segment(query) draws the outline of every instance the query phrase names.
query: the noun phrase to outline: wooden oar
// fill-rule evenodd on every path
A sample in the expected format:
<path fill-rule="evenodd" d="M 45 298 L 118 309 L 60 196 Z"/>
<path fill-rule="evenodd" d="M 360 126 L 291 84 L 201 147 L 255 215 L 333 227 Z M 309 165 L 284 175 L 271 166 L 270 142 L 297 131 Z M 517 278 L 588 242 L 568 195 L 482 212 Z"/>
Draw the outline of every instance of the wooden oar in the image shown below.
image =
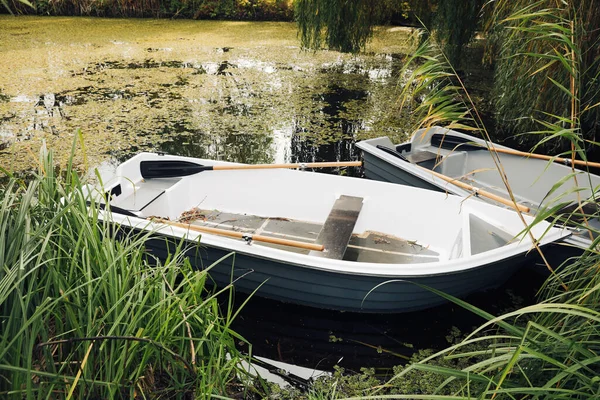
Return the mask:
<path fill-rule="evenodd" d="M 474 192 L 478 196 L 485 197 L 510 207 L 515 208 L 520 211 L 526 213 L 530 213 L 530 208 L 514 202 L 509 199 L 500 196 L 475 187 L 459 180 L 425 168 L 417 165 L 419 168 L 432 174 L 436 177 L 454 185 L 462 188 L 466 190 Z"/>
<path fill-rule="evenodd" d="M 521 151 L 505 149 L 494 148 L 495 151 L 499 153 L 509 154 L 519 156 L 553 161 L 562 163 L 566 165 L 570 165 L 571 164 L 592 167 L 596 168 L 600 168 L 600 163 L 595 162 L 591 162 L 580 160 L 573 160 L 569 158 L 555 157 L 540 154 L 523 152 Z"/>
<path fill-rule="evenodd" d="M 431 139 L 431 144 L 434 146 L 441 146 L 448 149 L 477 150 L 488 150 L 488 148 L 482 145 L 480 145 L 468 139 L 451 135 L 438 134 L 434 134 Z M 569 158 L 564 158 L 526 152 L 510 149 L 504 149 L 491 146 L 490 150 L 500 153 L 545 160 L 550 160 L 568 165 L 573 164 L 577 165 L 600 168 L 600 163 L 580 160 L 573 160 Z"/>
<path fill-rule="evenodd" d="M 459 180 L 420 166 L 416 164 L 412 164 L 426 172 L 430 173 L 434 176 L 454 185 L 475 193 L 476 195 L 488 198 L 495 201 L 510 207 L 515 208 L 521 212 L 530 213 L 530 208 L 519 204 L 516 204 L 511 200 L 475 187 Z M 377 148 L 397 157 L 406 162 L 410 162 L 405 156 L 393 149 L 384 146 L 378 145 Z"/>
<path fill-rule="evenodd" d="M 208 166 L 192 162 L 179 160 L 148 160 L 140 162 L 140 168 L 142 177 L 146 179 L 157 178 L 168 178 L 186 176 L 205 171 L 230 170 L 272 169 L 283 168 L 289 169 L 296 168 L 315 168 L 338 167 L 361 166 L 362 161 L 334 162 L 299 163 L 277 164 L 230 164 Z"/>
<path fill-rule="evenodd" d="M 209 227 L 188 224 L 155 218 L 152 221 L 166 224 L 172 226 L 199 232 L 208 233 L 225 236 L 248 240 L 268 243 L 306 249 L 308 250 L 323 251 L 325 247 L 322 245 L 302 242 L 259 235 L 246 234 L 239 232 Z"/>

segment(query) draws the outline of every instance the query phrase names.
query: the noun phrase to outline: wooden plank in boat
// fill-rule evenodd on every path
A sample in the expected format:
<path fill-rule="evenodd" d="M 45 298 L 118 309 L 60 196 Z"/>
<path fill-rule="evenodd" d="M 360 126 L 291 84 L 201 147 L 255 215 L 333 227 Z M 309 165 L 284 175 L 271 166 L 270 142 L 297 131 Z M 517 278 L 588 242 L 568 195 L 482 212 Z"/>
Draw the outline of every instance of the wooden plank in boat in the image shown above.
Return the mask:
<path fill-rule="evenodd" d="M 342 259 L 346 250 L 363 203 L 363 198 L 351 196 L 342 195 L 336 201 L 317 238 L 316 243 L 324 245 L 325 249 L 323 252 L 310 251 L 313 256 L 335 259 Z"/>
<path fill-rule="evenodd" d="M 321 224 L 284 218 L 271 217 L 271 218 L 252 215 L 194 208 L 182 214 L 180 222 L 189 222 L 195 225 L 214 227 L 221 229 L 246 232 L 253 234 L 283 238 L 310 243 L 314 243 L 322 228 Z M 398 264 L 431 262 L 439 260 L 439 254 L 416 241 L 405 240 L 385 233 L 367 231 L 360 234 L 353 234 L 343 256 L 344 260 L 351 261 L 381 263 L 394 263 Z M 308 254 L 310 250 L 266 243 L 256 243 L 264 246 L 277 248 L 287 251 L 304 254 Z"/>

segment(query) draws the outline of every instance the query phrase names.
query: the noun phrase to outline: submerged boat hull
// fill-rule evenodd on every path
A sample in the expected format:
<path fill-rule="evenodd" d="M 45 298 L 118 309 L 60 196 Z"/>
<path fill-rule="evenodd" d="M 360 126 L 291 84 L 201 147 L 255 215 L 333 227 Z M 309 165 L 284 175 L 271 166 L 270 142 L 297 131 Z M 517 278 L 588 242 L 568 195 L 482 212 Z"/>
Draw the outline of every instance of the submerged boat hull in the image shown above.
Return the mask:
<path fill-rule="evenodd" d="M 290 170 L 233 171 L 206 171 L 179 178 L 144 179 L 139 172 L 141 162 L 182 161 L 205 165 L 228 164 L 222 162 L 143 153 L 120 166 L 115 177 L 103 188 L 94 189 L 100 199 L 109 197 L 113 212 L 101 212 L 101 218 L 109 220 L 128 230 L 151 232 L 153 239 L 147 242 L 148 252 L 159 259 L 165 259 L 183 242 L 188 259 L 197 269 L 206 269 L 219 288 L 233 284 L 236 290 L 280 301 L 321 308 L 360 312 L 406 312 L 424 309 L 446 302 L 444 298 L 426 288 L 427 286 L 457 297 L 501 285 L 525 262 L 532 247 L 530 235 L 523 235 L 523 221 L 512 211 L 474 201 L 420 189 L 361 179 Z M 543 247 L 570 234 L 541 222 L 530 230 Z M 323 244 L 324 252 L 254 240 L 259 236 L 289 239 L 304 243 Z M 245 241 L 199 230 L 217 228 L 242 235 Z M 330 235 L 322 234 L 332 227 Z"/>

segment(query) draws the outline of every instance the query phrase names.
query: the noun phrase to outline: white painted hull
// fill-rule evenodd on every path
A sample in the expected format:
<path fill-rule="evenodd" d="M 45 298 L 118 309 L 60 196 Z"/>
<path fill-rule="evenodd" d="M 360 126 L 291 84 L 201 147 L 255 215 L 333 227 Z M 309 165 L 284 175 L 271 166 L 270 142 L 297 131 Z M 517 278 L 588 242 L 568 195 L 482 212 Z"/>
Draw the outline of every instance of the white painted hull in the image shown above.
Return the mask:
<path fill-rule="evenodd" d="M 155 231 L 164 237 L 200 244 L 200 248 L 189 251 L 190 259 L 199 269 L 211 266 L 210 275 L 220 286 L 235 281 L 235 289 L 273 299 L 321 308 L 367 312 L 403 312 L 423 309 L 442 303 L 443 299 L 419 285 L 427 285 L 459 297 L 503 283 L 526 259 L 526 253 L 532 248 L 530 236 L 521 234 L 524 224 L 515 212 L 479 202 L 420 189 L 361 179 L 290 170 L 205 171 L 179 179 L 162 179 L 142 180 L 138 164 L 143 160 L 186 160 L 205 165 L 227 164 L 215 161 L 142 153 L 120 166 L 114 179 L 106 183 L 105 192 L 120 192 L 111 201 L 112 206 L 130 210 L 135 216 L 111 213 L 115 222 L 131 229 Z M 151 215 L 175 220 L 190 209 L 202 209 L 205 216 L 198 223 L 211 224 L 209 212 L 238 216 L 236 221 L 220 220 L 214 223 L 233 230 L 249 229 L 241 223 L 249 218 L 262 218 L 261 233 L 271 225 L 322 226 L 336 200 L 341 195 L 363 198 L 363 203 L 344 259 L 329 259 L 280 247 L 271 247 L 255 241 L 250 245 L 241 240 L 186 229 L 148 220 Z M 532 233 L 544 246 L 568 235 L 564 230 L 552 228 L 544 221 L 530 228 Z M 152 252 L 158 256 L 164 256 L 168 246 L 164 240 L 149 242 Z M 365 247 L 366 237 L 371 238 L 372 249 Z M 214 263 L 232 251 L 236 255 Z M 306 228 L 306 235 L 319 234 Z M 389 248 L 397 243 L 401 250 Z M 287 239 L 298 239 L 292 235 Z"/>

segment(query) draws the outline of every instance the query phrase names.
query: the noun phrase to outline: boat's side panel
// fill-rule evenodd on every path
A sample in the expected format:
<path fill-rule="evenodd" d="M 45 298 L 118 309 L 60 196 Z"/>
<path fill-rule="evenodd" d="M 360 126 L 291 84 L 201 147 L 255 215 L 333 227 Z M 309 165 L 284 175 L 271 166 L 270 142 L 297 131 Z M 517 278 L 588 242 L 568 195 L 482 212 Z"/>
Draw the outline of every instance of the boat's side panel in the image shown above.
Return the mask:
<path fill-rule="evenodd" d="M 191 245 L 187 254 L 193 265 L 199 269 L 210 267 L 209 275 L 220 288 L 234 282 L 235 289 L 245 293 L 252 293 L 257 289 L 257 295 L 275 300 L 315 307 L 358 312 L 404 312 L 420 310 L 444 303 L 445 299 L 417 284 L 426 285 L 458 297 L 463 297 L 472 292 L 501 285 L 527 259 L 522 255 L 496 263 L 458 273 L 416 278 L 405 280 L 380 277 L 343 274 L 279 263 L 275 261 L 256 257 L 238 252 L 233 255 L 229 250 L 203 246 Z M 168 253 L 167 241 L 161 239 L 148 241 L 147 245 L 151 253 L 160 258 L 165 258 Z M 218 264 L 214 264 L 223 257 L 227 257 Z M 173 242 L 171 251 L 176 247 Z"/>
<path fill-rule="evenodd" d="M 364 175 L 369 179 L 400 184 L 408 186 L 418 187 L 429 190 L 444 191 L 441 188 L 428 182 L 425 180 L 382 159 L 365 151 L 363 154 Z"/>

